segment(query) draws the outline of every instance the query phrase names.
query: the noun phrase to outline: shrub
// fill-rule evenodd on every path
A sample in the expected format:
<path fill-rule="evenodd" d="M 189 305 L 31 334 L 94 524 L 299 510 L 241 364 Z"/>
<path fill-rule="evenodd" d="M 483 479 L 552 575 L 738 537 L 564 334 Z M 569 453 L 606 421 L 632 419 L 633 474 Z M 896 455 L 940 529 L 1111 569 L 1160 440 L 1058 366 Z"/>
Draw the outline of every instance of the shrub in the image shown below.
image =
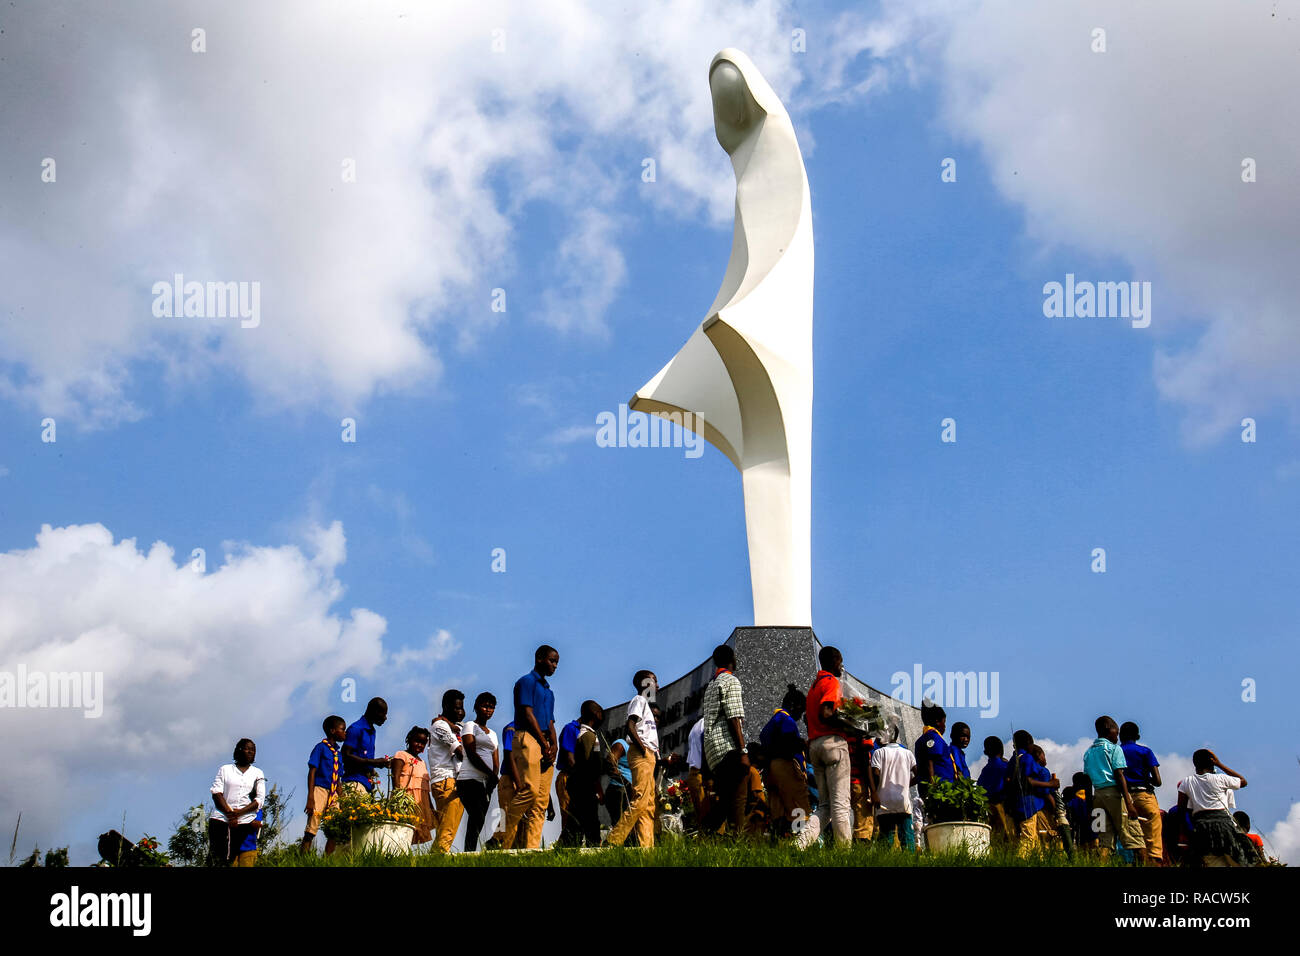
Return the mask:
<path fill-rule="evenodd" d="M 924 802 L 927 822 L 935 823 L 946 822 L 987 822 L 989 801 L 987 792 L 972 779 L 960 776 L 955 782 L 935 781 L 930 784 Z"/>

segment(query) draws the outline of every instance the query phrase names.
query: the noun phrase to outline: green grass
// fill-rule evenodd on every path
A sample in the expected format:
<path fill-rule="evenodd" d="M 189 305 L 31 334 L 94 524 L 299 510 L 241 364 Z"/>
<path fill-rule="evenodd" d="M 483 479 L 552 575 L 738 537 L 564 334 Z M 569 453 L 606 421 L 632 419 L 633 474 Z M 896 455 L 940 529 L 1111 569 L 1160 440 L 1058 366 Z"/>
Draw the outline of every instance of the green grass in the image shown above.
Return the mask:
<path fill-rule="evenodd" d="M 789 844 L 709 842 L 690 840 L 664 844 L 649 850 L 615 848 L 585 852 L 569 849 L 550 849 L 527 853 L 492 852 L 443 856 L 423 853 L 389 856 L 374 851 L 362 854 L 338 853 L 328 857 L 318 854 L 302 855 L 293 847 L 275 848 L 262 854 L 257 865 L 280 867 L 541 867 L 858 867 L 865 866 L 896 867 L 1112 867 L 1122 865 L 1118 859 L 1078 854 L 1070 861 L 1061 853 L 1040 853 L 1022 859 L 1012 851 L 995 846 L 987 857 L 975 858 L 965 853 L 943 854 L 916 854 L 870 844 L 847 847 L 820 847 L 801 852 Z"/>

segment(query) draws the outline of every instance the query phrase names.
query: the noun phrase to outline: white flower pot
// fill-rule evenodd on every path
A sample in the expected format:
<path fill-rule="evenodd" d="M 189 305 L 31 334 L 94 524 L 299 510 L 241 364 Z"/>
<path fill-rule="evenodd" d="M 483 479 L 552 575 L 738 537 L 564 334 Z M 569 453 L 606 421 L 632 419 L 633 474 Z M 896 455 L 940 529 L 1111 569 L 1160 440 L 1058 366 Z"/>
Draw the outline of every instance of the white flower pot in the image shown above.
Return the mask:
<path fill-rule="evenodd" d="M 991 828 L 988 824 L 973 822 L 958 821 L 928 824 L 924 829 L 926 844 L 929 850 L 936 853 L 956 852 L 964 846 L 967 852 L 974 856 L 986 856 L 990 848 Z"/>
<path fill-rule="evenodd" d="M 403 854 L 410 853 L 415 829 L 410 824 L 400 823 L 383 823 L 356 830 L 354 841 L 354 850 L 360 852 L 372 849 L 389 854 Z"/>

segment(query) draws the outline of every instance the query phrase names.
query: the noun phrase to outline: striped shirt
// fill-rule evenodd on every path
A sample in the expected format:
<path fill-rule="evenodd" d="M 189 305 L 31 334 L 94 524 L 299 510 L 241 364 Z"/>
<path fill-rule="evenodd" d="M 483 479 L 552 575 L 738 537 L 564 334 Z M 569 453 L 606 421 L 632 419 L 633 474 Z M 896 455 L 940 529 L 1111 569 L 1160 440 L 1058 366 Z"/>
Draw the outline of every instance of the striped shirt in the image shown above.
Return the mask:
<path fill-rule="evenodd" d="M 704 729 L 703 739 L 705 760 L 710 768 L 717 768 L 730 751 L 739 749 L 730 726 L 730 719 L 744 716 L 741 683 L 730 671 L 722 670 L 715 676 L 706 689 L 701 706 Z"/>

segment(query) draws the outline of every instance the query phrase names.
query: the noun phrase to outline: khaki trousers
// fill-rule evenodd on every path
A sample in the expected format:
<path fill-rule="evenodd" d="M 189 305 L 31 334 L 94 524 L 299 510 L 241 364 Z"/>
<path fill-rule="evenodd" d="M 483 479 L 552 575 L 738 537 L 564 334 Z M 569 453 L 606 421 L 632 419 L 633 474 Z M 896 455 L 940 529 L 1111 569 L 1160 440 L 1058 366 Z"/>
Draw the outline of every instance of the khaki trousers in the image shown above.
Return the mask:
<path fill-rule="evenodd" d="M 989 822 L 992 828 L 992 840 L 999 843 L 1010 844 L 1015 842 L 1017 834 L 1015 825 L 1008 815 L 1004 806 L 999 803 L 995 803 L 990 806 Z"/>
<path fill-rule="evenodd" d="M 874 836 L 875 822 L 869 789 L 860 782 L 852 784 L 851 789 L 852 805 L 854 817 L 854 840 L 870 841 Z"/>
<path fill-rule="evenodd" d="M 635 797 L 631 806 L 609 833 L 607 841 L 610 845 L 621 846 L 635 827 L 639 846 L 649 848 L 654 846 L 654 821 L 657 795 L 654 777 L 656 755 L 648 749 L 643 755 L 635 745 L 630 750 L 627 757 L 632 777 L 632 787 Z"/>
<path fill-rule="evenodd" d="M 1011 821 L 1016 828 L 1017 851 L 1019 856 L 1024 857 L 1028 856 L 1038 847 L 1037 824 L 1040 814 L 1036 814 L 1018 823 Z"/>
<path fill-rule="evenodd" d="M 530 733 L 517 730 L 514 739 L 512 755 L 520 782 L 508 807 L 506 817 L 506 834 L 519 827 L 516 842 L 521 842 L 526 849 L 540 849 L 546 810 L 550 795 L 554 766 L 549 767 L 544 773 L 541 769 L 542 749 L 540 743 Z"/>
<path fill-rule="evenodd" d="M 493 835 L 503 849 L 511 849 L 516 838 L 518 827 L 518 821 L 512 826 L 507 828 L 508 809 L 515 792 L 513 781 L 504 771 L 499 778 L 497 790 L 498 805 L 501 813 L 497 831 Z"/>
<path fill-rule="evenodd" d="M 441 853 L 449 853 L 464 812 L 464 807 L 457 793 L 455 779 L 450 777 L 430 784 L 430 791 L 436 807 L 434 815 L 437 821 L 435 851 Z"/>
<path fill-rule="evenodd" d="M 784 820 L 789 826 L 791 832 L 797 833 L 806 825 L 811 813 L 811 804 L 806 777 L 793 758 L 779 758 L 771 761 L 765 774 L 765 782 L 772 821 Z"/>
<path fill-rule="evenodd" d="M 851 772 L 849 750 L 847 740 L 837 736 L 823 736 L 812 740 L 809 750 L 819 796 L 819 805 L 817 814 L 820 819 L 822 833 L 829 827 L 833 830 L 835 843 L 851 844 L 853 837 L 853 821 L 851 805 Z"/>
<path fill-rule="evenodd" d="M 691 768 L 686 779 L 686 783 L 694 804 L 697 823 L 702 820 L 708 811 L 708 798 L 702 771 L 697 768 Z"/>
<path fill-rule="evenodd" d="M 567 788 L 569 773 L 565 770 L 557 770 L 554 775 L 554 788 L 557 808 L 562 828 L 568 824 L 567 816 L 570 800 Z"/>
<path fill-rule="evenodd" d="M 1141 828 L 1137 820 L 1129 817 L 1119 787 L 1117 785 L 1097 789 L 1094 793 L 1092 806 L 1104 808 L 1105 814 L 1105 825 L 1099 835 L 1099 845 L 1104 850 L 1114 849 L 1117 831 L 1123 848 L 1131 850 L 1143 850 L 1146 845 Z"/>
<path fill-rule="evenodd" d="M 1159 805 L 1154 793 L 1144 792 L 1132 793 L 1133 801 L 1140 817 L 1145 818 L 1139 821 L 1147 851 L 1146 866 L 1160 866 L 1163 854 L 1162 837 L 1162 825 Z"/>

